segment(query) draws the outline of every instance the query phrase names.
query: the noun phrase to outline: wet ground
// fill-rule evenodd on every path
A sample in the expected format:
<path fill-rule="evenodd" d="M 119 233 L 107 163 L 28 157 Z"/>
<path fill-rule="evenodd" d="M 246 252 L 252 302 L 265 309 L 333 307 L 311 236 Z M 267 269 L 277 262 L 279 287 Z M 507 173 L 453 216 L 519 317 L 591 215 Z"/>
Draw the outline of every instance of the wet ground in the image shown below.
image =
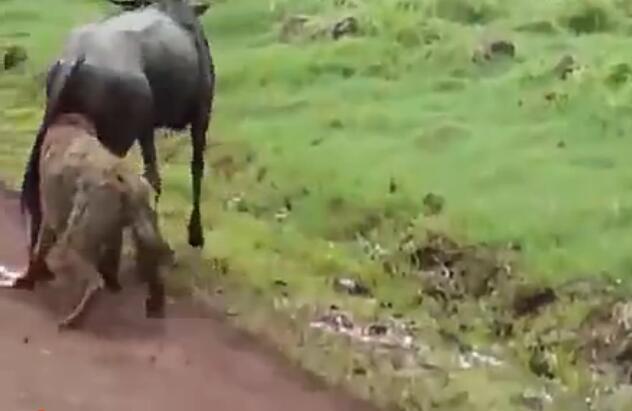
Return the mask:
<path fill-rule="evenodd" d="M 0 289 L 0 409 L 16 411 L 130 410 L 143 411 L 211 409 L 215 411 L 347 410 L 351 411 L 372 410 L 370 406 L 350 398 L 340 392 L 324 387 L 318 382 L 286 364 L 279 356 L 259 346 L 249 337 L 231 328 L 219 317 L 186 301 L 173 301 L 169 304 L 165 320 L 148 320 L 143 317 L 143 291 L 131 279 L 120 294 L 103 294 L 87 317 L 81 330 L 62 333 L 57 332 L 55 306 L 48 303 L 56 298 L 54 290 L 44 285 L 34 292 Z M 16 194 L 0 187 L 0 262 L 9 268 L 19 270 L 25 266 L 25 235 Z"/>

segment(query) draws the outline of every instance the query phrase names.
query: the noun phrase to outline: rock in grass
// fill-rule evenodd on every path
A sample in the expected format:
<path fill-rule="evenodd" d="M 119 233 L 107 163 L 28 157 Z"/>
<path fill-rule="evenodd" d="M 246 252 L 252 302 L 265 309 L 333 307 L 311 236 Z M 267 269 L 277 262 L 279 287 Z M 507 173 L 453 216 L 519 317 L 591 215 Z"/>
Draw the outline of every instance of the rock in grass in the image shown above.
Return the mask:
<path fill-rule="evenodd" d="M 549 352 L 547 348 L 539 344 L 536 346 L 531 348 L 531 351 L 528 364 L 530 371 L 537 376 L 551 379 L 555 378 L 554 365 L 556 361 L 554 355 Z"/>
<path fill-rule="evenodd" d="M 553 400 L 550 394 L 545 390 L 524 389 L 526 390 L 518 395 L 513 396 L 510 403 L 517 405 L 522 406 L 534 411 L 541 411 L 545 409 Z"/>
<path fill-rule="evenodd" d="M 540 287 L 523 285 L 516 288 L 513 301 L 513 309 L 516 316 L 523 316 L 537 312 L 541 308 L 556 301 L 557 296 L 553 289 L 549 287 Z"/>
<path fill-rule="evenodd" d="M 612 86 L 619 87 L 628 82 L 632 76 L 632 67 L 628 63 L 622 62 L 623 63 L 618 63 L 610 67 L 606 82 Z"/>
<path fill-rule="evenodd" d="M 512 42 L 505 40 L 496 40 L 491 42 L 488 46 L 489 54 L 493 56 L 496 55 L 503 55 L 511 57 L 515 57 L 515 46 Z"/>
<path fill-rule="evenodd" d="M 28 56 L 26 51 L 23 47 L 16 45 L 12 45 L 7 47 L 3 54 L 3 64 L 4 70 L 10 70 L 18 66 L 23 62 L 27 60 Z"/>
<path fill-rule="evenodd" d="M 332 312 L 322 315 L 318 320 L 314 321 L 310 324 L 311 327 L 323 329 L 323 328 L 332 330 L 337 332 L 344 331 L 349 331 L 354 329 L 355 327 L 353 320 L 350 315 L 340 312 L 336 310 L 332 310 Z"/>
<path fill-rule="evenodd" d="M 307 24 L 310 20 L 310 17 L 306 15 L 294 15 L 290 16 L 282 23 L 280 31 L 280 40 L 283 42 L 289 42 L 293 39 L 297 37 L 301 37 L 304 33 L 306 29 Z"/>
<path fill-rule="evenodd" d="M 343 292 L 355 296 L 360 296 L 367 297 L 371 295 L 370 289 L 365 285 L 359 281 L 349 278 L 343 278 L 336 278 L 334 281 L 334 289 L 339 292 Z"/>
<path fill-rule="evenodd" d="M 439 214 L 443 211 L 445 201 L 443 197 L 439 195 L 432 193 L 428 193 L 423 199 L 423 215 L 430 216 Z"/>
<path fill-rule="evenodd" d="M 514 58 L 516 54 L 516 48 L 513 42 L 503 39 L 494 39 L 492 40 L 485 41 L 477 48 L 476 48 L 473 54 L 472 59 L 475 63 L 479 63 L 493 60 L 499 57 Z"/>
<path fill-rule="evenodd" d="M 332 39 L 336 40 L 344 36 L 356 34 L 359 30 L 359 24 L 357 19 L 353 16 L 349 16 L 341 19 L 333 24 L 331 31 Z"/>
<path fill-rule="evenodd" d="M 569 75 L 576 71 L 579 67 L 575 58 L 572 55 L 568 54 L 564 55 L 556 65 L 553 70 L 554 75 L 559 78 L 563 80 L 567 79 Z"/>
<path fill-rule="evenodd" d="M 283 42 L 290 42 L 298 40 L 312 40 L 328 38 L 335 40 L 358 33 L 360 27 L 358 19 L 353 16 L 347 16 L 331 18 L 305 15 L 294 15 L 290 16 L 282 23 L 280 31 L 280 40 Z"/>

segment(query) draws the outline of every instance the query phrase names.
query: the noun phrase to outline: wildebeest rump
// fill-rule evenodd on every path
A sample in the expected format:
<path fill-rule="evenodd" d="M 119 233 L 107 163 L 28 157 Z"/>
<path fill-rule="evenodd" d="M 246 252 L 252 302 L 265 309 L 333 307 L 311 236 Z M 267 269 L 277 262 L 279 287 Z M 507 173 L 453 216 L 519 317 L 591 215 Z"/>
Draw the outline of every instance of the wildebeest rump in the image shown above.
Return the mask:
<path fill-rule="evenodd" d="M 213 101 L 215 77 L 213 64 L 207 40 L 200 24 L 191 7 L 183 0 L 160 0 L 150 6 L 127 12 L 74 29 L 67 39 L 60 59 L 49 68 L 46 84 L 47 103 L 45 115 L 33 145 L 22 184 L 22 208 L 28 210 L 31 217 L 31 251 L 34 246 L 41 219 L 38 197 L 38 161 L 41 143 L 50 121 L 57 113 L 72 112 L 81 113 L 94 120 L 99 140 L 116 155 L 124 156 L 137 139 L 140 145 L 146 176 L 160 196 L 161 182 L 158 170 L 153 129 L 160 127 L 182 130 L 190 124 L 193 154 L 191 164 L 193 203 L 188 229 L 189 245 L 203 247 L 204 239 L 201 224 L 200 199 L 204 165 L 203 155 L 206 145 L 206 137 Z"/>
<path fill-rule="evenodd" d="M 124 10 L 131 10 L 148 5 L 155 2 L 155 0 L 109 0 L 110 2 L 115 4 L 119 6 Z M 201 15 L 205 13 L 208 8 L 210 7 L 210 3 L 203 1 L 199 2 L 191 2 L 191 5 L 197 15 Z"/>
<path fill-rule="evenodd" d="M 121 159 L 105 149 L 96 137 L 95 127 L 87 117 L 75 113 L 67 113 L 54 117 L 43 140 L 39 162 L 39 185 L 42 219 L 37 241 L 26 276 L 17 283 L 18 288 L 32 287 L 40 275 L 39 269 L 46 267 L 79 291 L 79 301 L 68 316 L 59 323 L 63 327 L 75 325 L 95 293 L 105 285 L 113 291 L 119 290 L 118 275 L 123 229 L 130 227 L 134 240 L 139 273 L 148 286 L 146 308 L 148 316 L 162 316 L 164 308 L 164 288 L 159 271 L 161 265 L 168 262 L 171 255 L 170 249 L 159 231 L 156 214 L 150 204 L 151 186 Z"/>

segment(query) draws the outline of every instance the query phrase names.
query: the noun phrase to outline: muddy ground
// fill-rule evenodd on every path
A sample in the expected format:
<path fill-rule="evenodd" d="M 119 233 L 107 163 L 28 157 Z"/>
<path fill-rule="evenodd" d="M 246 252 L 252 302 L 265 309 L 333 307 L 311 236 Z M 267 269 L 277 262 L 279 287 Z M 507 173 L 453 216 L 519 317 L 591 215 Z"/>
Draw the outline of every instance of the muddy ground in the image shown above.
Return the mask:
<path fill-rule="evenodd" d="M 55 325 L 58 305 L 54 291 L 44 286 L 35 292 L 2 289 L 0 295 L 0 408 L 13 411 L 136 410 L 212 409 L 217 411 L 340 410 L 358 411 L 372 409 L 369 405 L 349 398 L 343 393 L 329 389 L 319 382 L 290 367 L 276 354 L 258 346 L 252 339 L 226 325 L 221 317 L 186 300 L 170 301 L 166 320 L 146 320 L 142 313 L 143 291 L 127 276 L 125 290 L 117 295 L 104 295 L 84 322 L 84 330 L 59 334 Z M 16 194 L 0 188 L 0 262 L 14 269 L 22 269 L 25 263 L 25 240 Z"/>
<path fill-rule="evenodd" d="M 123 268 L 124 291 L 117 295 L 105 293 L 97 302 L 80 331 L 59 334 L 54 323 L 68 304 L 52 286 L 42 286 L 35 292 L 0 289 L 0 363 L 7 365 L 0 372 L 0 405 L 11 410 L 107 410 L 116 409 L 155 410 L 207 406 L 217 410 L 369 410 L 373 407 L 327 385 L 297 369 L 270 346 L 305 357 L 301 364 L 382 405 L 403 410 L 452 410 L 511 406 L 519 410 L 626 410 L 632 403 L 632 306 L 625 287 L 615 279 L 594 277 L 563 284 L 549 285 L 529 283 L 514 265 L 521 251 L 515 244 L 493 246 L 484 244 L 463 246 L 435 232 L 419 236 L 404 235 L 397 251 L 380 257 L 390 274 L 410 277 L 419 288 L 409 312 L 389 315 L 386 308 L 381 316 L 368 322 L 339 307 L 313 307 L 305 316 L 287 312 L 294 322 L 262 330 L 273 343 L 264 347 L 228 323 L 222 305 L 195 303 L 188 298 L 170 299 L 166 320 L 148 320 L 143 317 L 144 290 L 137 283 L 128 263 Z M 0 262 L 10 269 L 22 270 L 25 263 L 25 236 L 16 193 L 0 188 L 0 224 L 3 228 L 0 247 Z M 343 277 L 333 287 L 360 300 L 374 300 L 369 286 Z M 341 338 L 348 342 L 342 350 L 339 344 Z M 484 393 L 475 388 L 481 384 L 487 388 Z M 283 334 L 284 341 L 273 341 Z"/>

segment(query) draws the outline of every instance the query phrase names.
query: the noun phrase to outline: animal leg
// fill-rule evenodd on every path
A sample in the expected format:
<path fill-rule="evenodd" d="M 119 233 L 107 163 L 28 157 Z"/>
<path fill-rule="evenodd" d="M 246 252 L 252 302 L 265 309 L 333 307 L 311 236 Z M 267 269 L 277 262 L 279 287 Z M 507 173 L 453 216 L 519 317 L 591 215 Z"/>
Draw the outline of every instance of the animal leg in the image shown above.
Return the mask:
<path fill-rule="evenodd" d="M 71 312 L 71 313 L 59 322 L 58 325 L 59 331 L 76 327 L 79 322 L 85 313 L 90 302 L 94 301 L 98 291 L 103 288 L 104 284 L 102 279 L 99 276 L 90 281 L 86 284 L 84 293 L 80 301 Z"/>
<path fill-rule="evenodd" d="M 148 294 L 145 305 L 146 313 L 147 317 L 154 318 L 160 318 L 164 317 L 165 296 L 164 284 L 160 275 L 159 267 L 166 257 L 170 257 L 171 255 L 169 247 L 162 237 L 158 227 L 156 213 L 152 210 L 148 208 L 142 210 L 137 210 L 132 227 L 132 231 L 136 249 L 137 270 L 140 277 L 147 284 L 148 290 Z"/>
<path fill-rule="evenodd" d="M 58 242 L 48 255 L 47 260 L 49 264 L 55 272 L 64 272 L 65 275 L 74 275 L 74 280 L 73 285 L 77 284 L 83 291 L 80 300 L 73 308 L 70 313 L 63 318 L 58 323 L 58 328 L 60 331 L 76 327 L 85 314 L 90 302 L 92 302 L 97 293 L 104 285 L 103 279 L 94 267 L 76 251 L 72 248 L 70 243 L 67 238 L 62 241 Z"/>
<path fill-rule="evenodd" d="M 201 248 L 204 246 L 204 239 L 201 221 L 200 205 L 201 195 L 201 186 L 204 173 L 204 154 L 206 147 L 206 135 L 210 114 L 208 110 L 200 110 L 200 115 L 191 123 L 191 134 L 193 150 L 193 156 L 191 164 L 193 203 L 193 208 L 190 217 L 188 229 L 189 243 L 191 246 Z"/>
<path fill-rule="evenodd" d="M 74 277 L 71 284 L 80 286 L 83 294 L 78 303 L 67 316 L 58 323 L 59 330 L 75 327 L 84 314 L 89 304 L 104 285 L 103 277 L 97 270 L 96 266 L 98 262 L 100 245 L 103 238 L 109 238 L 108 231 L 115 223 L 110 217 L 107 211 L 112 211 L 115 216 L 119 212 L 115 204 L 108 204 L 104 211 L 103 204 L 109 197 L 98 196 L 99 191 L 89 191 L 87 186 L 81 184 L 76 195 L 66 228 L 55 245 L 49 253 L 47 260 L 48 264 L 56 272 L 63 272 Z M 104 187 L 100 187 L 105 193 Z"/>
<path fill-rule="evenodd" d="M 98 271 L 102 274 L 106 288 L 113 292 L 118 292 L 122 289 L 118 277 L 122 247 L 122 230 L 115 230 L 111 236 L 106 242 L 105 248 L 100 258 L 99 262 Z"/>
<path fill-rule="evenodd" d="M 148 296 L 145 302 L 145 310 L 147 318 L 163 318 L 165 314 L 165 291 L 163 282 L 157 265 L 153 264 L 148 264 L 140 261 L 138 265 L 141 274 L 144 280 L 147 284 L 148 292 Z"/>
<path fill-rule="evenodd" d="M 56 237 L 54 231 L 46 221 L 43 221 L 40 227 L 39 233 L 35 249 L 30 259 L 26 274 L 15 282 L 13 288 L 32 290 L 38 280 L 46 280 L 51 279 L 55 276 L 49 269 L 46 263 L 46 258 L 51 248 L 55 243 Z"/>
<path fill-rule="evenodd" d="M 156 192 L 155 201 L 157 206 L 157 203 L 162 191 L 162 183 L 158 168 L 153 129 L 149 128 L 143 134 L 139 140 L 139 142 L 141 149 L 141 153 L 144 165 L 144 175 Z"/>

